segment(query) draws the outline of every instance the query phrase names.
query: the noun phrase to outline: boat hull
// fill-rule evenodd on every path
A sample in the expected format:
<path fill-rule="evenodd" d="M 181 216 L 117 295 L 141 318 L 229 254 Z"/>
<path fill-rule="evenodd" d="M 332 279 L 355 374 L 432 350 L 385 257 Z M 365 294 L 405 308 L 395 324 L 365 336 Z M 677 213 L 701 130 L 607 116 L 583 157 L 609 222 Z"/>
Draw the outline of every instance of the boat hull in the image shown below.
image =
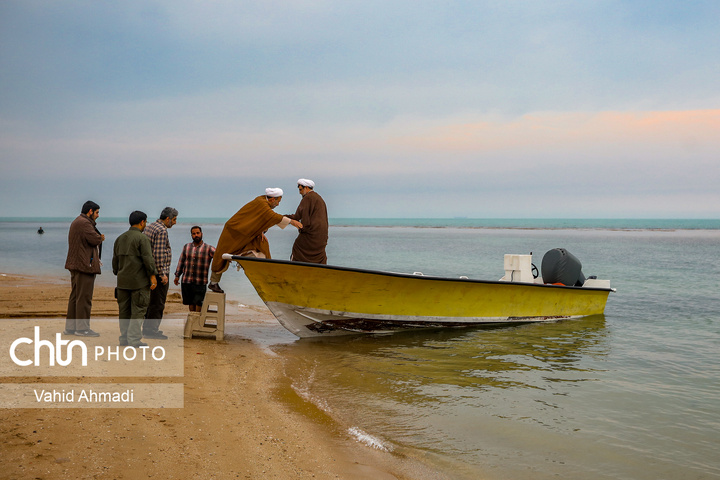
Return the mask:
<path fill-rule="evenodd" d="M 283 326 L 300 337 L 307 337 L 364 333 L 381 333 L 409 329 L 538 322 L 602 314 L 611 289 L 457 279 L 382 272 L 332 266 L 232 256 L 242 267 L 261 298 Z"/>

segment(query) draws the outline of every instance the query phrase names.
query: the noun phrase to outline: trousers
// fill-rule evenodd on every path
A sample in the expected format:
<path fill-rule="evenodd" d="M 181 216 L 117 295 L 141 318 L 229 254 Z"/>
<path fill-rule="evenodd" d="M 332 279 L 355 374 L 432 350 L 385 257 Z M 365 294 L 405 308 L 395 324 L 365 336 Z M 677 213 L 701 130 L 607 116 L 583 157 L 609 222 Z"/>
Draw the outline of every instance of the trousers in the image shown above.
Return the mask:
<path fill-rule="evenodd" d="M 161 282 L 158 283 L 155 289 L 150 291 L 150 298 L 142 329 L 143 333 L 152 334 L 158 332 L 163 316 L 170 281 L 166 285 Z"/>
<path fill-rule="evenodd" d="M 92 305 L 92 300 L 94 289 L 94 285 L 96 274 L 90 274 L 77 271 L 71 269 L 71 291 L 68 302 L 65 329 L 69 331 L 82 331 L 90 329 L 90 320 Z"/>
<path fill-rule="evenodd" d="M 134 290 L 116 289 L 116 294 L 119 310 L 120 345 L 128 345 L 135 346 L 139 345 L 142 339 L 142 327 L 150 298 L 150 286 Z"/>
<path fill-rule="evenodd" d="M 226 266 L 220 271 L 219 272 L 215 272 L 211 271 L 210 279 L 210 283 L 219 283 L 222 277 L 223 273 L 227 271 L 230 265 L 230 262 L 227 262 Z"/>

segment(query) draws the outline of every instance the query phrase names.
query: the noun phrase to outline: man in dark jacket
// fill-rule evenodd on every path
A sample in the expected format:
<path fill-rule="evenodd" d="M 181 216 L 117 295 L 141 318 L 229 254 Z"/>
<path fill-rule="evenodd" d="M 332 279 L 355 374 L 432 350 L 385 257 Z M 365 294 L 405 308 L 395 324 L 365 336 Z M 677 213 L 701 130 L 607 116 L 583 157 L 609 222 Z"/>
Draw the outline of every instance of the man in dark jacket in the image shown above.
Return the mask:
<path fill-rule="evenodd" d="M 71 335 L 97 337 L 99 334 L 90 329 L 90 319 L 95 278 L 101 271 L 100 259 L 102 243 L 105 239 L 104 235 L 100 234 L 96 226 L 96 221 L 99 215 L 99 205 L 92 201 L 87 201 L 83 206 L 80 214 L 71 224 L 68 236 L 68 251 L 65 268 L 69 270 L 71 275 L 71 291 L 68 304 L 64 335 Z"/>
<path fill-rule="evenodd" d="M 129 219 L 130 226 L 129 230 L 119 236 L 114 243 L 112 263 L 113 272 L 117 277 L 116 297 L 119 309 L 119 323 L 120 333 L 119 342 L 121 346 L 143 347 L 148 345 L 142 341 L 142 326 L 149 303 L 151 291 L 157 287 L 157 271 L 149 238 L 142 233 L 147 224 L 147 215 L 140 211 L 135 211 L 130 214 Z"/>

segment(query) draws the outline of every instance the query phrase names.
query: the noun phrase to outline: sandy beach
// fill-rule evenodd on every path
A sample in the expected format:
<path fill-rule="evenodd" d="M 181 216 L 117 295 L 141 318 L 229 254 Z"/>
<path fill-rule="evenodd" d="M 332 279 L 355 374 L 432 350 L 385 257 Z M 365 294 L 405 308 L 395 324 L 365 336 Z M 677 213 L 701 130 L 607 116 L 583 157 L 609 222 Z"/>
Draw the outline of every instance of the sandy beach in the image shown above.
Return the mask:
<path fill-rule="evenodd" d="M 396 454 L 378 451 L 356 442 L 325 414 L 292 393 L 283 374 L 282 359 L 241 335 L 227 335 L 224 341 L 198 339 L 184 340 L 184 376 L 175 380 L 184 384 L 184 408 L 150 409 L 128 408 L 4 408 L 0 420 L 0 478 L 17 479 L 134 478 L 172 478 L 217 479 L 234 478 L 281 479 L 300 478 L 385 479 L 430 478 L 435 476 Z M 31 277 L 3 273 L 0 277 L 0 319 L 64 317 L 69 291 L 69 279 Z M 93 303 L 93 317 L 117 317 L 117 309 L 112 288 L 96 286 Z M 271 314 L 260 307 L 228 316 L 228 322 L 276 322 Z M 165 317 L 184 319 L 188 309 L 181 304 L 180 296 L 171 289 Z M 78 378 L 0 377 L 0 382 L 68 383 L 83 380 Z"/>

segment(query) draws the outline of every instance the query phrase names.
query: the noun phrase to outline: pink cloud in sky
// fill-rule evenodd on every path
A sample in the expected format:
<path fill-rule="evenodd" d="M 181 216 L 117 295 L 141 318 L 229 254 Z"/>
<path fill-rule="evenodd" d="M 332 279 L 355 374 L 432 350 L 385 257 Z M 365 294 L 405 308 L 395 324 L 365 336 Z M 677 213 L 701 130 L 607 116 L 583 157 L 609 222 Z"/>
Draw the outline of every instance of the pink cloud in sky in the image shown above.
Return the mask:
<path fill-rule="evenodd" d="M 605 112 L 581 112 L 575 113 L 553 112 L 531 113 L 509 121 L 498 120 L 438 125 L 395 137 L 391 142 L 408 150 L 458 152 L 483 154 L 507 151 L 540 153 L 557 151 L 625 148 L 644 150 L 648 148 L 657 149 L 716 151 L 720 144 L 720 110 L 695 110 L 691 111 Z"/>

